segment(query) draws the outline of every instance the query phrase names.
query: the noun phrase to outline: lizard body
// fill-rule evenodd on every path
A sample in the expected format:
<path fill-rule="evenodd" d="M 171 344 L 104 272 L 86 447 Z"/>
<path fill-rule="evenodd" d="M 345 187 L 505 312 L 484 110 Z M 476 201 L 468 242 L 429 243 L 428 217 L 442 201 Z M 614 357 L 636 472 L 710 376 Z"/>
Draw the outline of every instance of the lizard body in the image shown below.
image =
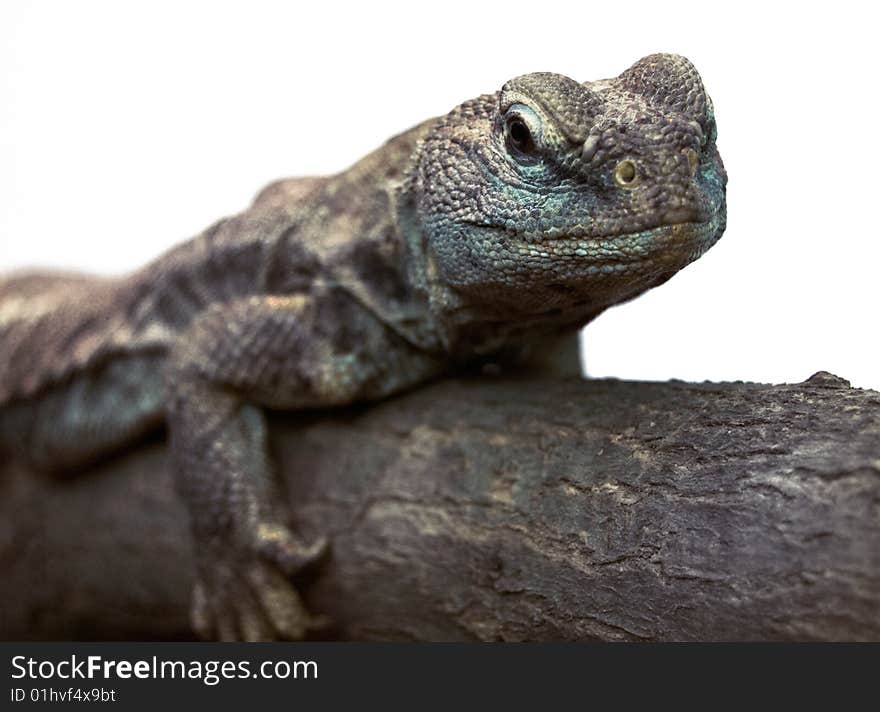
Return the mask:
<path fill-rule="evenodd" d="M 194 626 L 206 638 L 300 638 L 312 623 L 289 579 L 291 574 L 323 553 L 325 542 L 302 543 L 293 533 L 279 504 L 266 445 L 264 409 L 304 409 L 375 400 L 484 359 L 513 363 L 544 362 L 600 312 L 660 284 L 711 247 L 724 231 L 726 175 L 715 145 L 713 110 L 698 75 L 688 60 L 672 55 L 651 55 L 614 79 L 583 84 L 549 72 L 525 75 L 402 134 L 339 175 L 278 181 L 262 191 L 248 210 L 218 223 L 130 276 L 108 279 L 59 274 L 14 275 L 0 282 L 0 445 L 13 456 L 49 470 L 75 466 L 121 447 L 166 421 L 172 464 L 191 517 L 198 567 L 193 603 Z"/>

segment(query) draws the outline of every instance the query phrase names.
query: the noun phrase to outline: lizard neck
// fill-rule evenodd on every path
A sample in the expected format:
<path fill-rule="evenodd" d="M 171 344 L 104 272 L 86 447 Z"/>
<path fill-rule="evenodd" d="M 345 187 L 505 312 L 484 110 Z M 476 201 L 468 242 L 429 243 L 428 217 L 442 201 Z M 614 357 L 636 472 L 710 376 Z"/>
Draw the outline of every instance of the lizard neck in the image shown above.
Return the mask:
<path fill-rule="evenodd" d="M 469 350 L 472 345 L 472 325 L 480 319 L 477 311 L 468 305 L 462 296 L 445 282 L 439 269 L 437 260 L 419 215 L 417 191 L 418 150 L 416 150 L 406 177 L 392 192 L 392 215 L 398 236 L 404 249 L 407 281 L 411 288 L 426 305 L 439 343 L 446 354 L 453 355 Z"/>
<path fill-rule="evenodd" d="M 591 320 L 597 313 L 594 307 L 557 310 L 553 313 L 512 315 L 501 307 L 493 309 L 485 304 L 474 304 L 444 281 L 426 232 L 419 217 L 414 176 L 409 176 L 393 190 L 391 205 L 396 231 L 404 248 L 407 282 L 420 300 L 428 305 L 432 328 L 444 352 L 455 360 L 465 361 L 499 352 L 511 345 L 527 340 L 541 340 L 545 336 L 576 329 Z"/>
<path fill-rule="evenodd" d="M 519 310 L 507 300 L 477 300 L 449 283 L 444 277 L 419 205 L 419 176 L 420 142 L 413 154 L 402 180 L 394 186 L 391 196 L 391 212 L 399 242 L 403 245 L 408 285 L 428 307 L 432 329 L 446 354 L 455 360 L 465 362 L 503 352 L 510 347 L 529 341 L 540 345 L 558 337 L 560 333 L 573 332 L 589 323 L 607 306 L 587 299 L 548 304 L 546 308 L 537 310 Z"/>

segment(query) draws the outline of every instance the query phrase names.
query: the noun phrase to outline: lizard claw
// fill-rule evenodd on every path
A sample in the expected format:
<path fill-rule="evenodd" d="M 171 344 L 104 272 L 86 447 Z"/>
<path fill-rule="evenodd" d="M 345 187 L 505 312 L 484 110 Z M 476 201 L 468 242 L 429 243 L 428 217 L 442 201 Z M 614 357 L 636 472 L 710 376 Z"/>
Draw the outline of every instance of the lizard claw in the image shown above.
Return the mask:
<path fill-rule="evenodd" d="M 258 528 L 254 550 L 250 556 L 230 559 L 221 555 L 215 550 L 207 561 L 202 562 L 201 570 L 193 592 L 191 618 L 193 627 L 199 637 L 206 639 L 257 641 L 262 640 L 300 640 L 311 630 L 326 628 L 330 623 L 326 616 L 312 616 L 307 610 L 298 592 L 289 577 L 304 567 L 317 561 L 328 552 L 328 542 L 324 537 L 306 547 L 300 544 L 289 530 L 279 525 L 261 524 Z"/>

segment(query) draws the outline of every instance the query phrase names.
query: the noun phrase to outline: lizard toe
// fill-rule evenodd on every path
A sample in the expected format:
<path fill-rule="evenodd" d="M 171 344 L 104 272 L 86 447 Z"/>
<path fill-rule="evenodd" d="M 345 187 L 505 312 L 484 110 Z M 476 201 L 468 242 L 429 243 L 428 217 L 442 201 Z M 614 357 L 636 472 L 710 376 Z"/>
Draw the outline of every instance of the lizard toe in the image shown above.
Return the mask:
<path fill-rule="evenodd" d="M 314 620 L 305 607 L 299 594 L 293 585 L 284 575 L 271 565 L 261 562 L 251 568 L 248 578 L 252 591 L 260 603 L 263 613 L 273 629 L 274 637 L 289 640 L 300 640 L 305 637 L 308 630 L 314 627 Z"/>
<path fill-rule="evenodd" d="M 259 605 L 233 564 L 211 557 L 209 566 L 203 560 L 200 574 L 193 589 L 191 609 L 191 620 L 194 630 L 200 638 L 207 640 L 233 641 L 250 640 L 272 640 L 271 628 L 262 615 Z"/>
<path fill-rule="evenodd" d="M 214 636 L 214 617 L 208 594 L 205 586 L 201 581 L 197 581 L 193 590 L 190 613 L 190 618 L 192 627 L 197 636 L 204 640 L 211 640 Z"/>
<path fill-rule="evenodd" d="M 271 623 L 267 618 L 263 609 L 257 598 L 251 590 L 243 590 L 236 604 L 236 614 L 238 625 L 239 639 L 245 642 L 271 641 L 278 638 Z M 241 588 L 249 589 L 248 585 Z"/>
<path fill-rule="evenodd" d="M 236 642 L 240 639 L 234 615 L 231 615 L 231 611 L 227 611 L 216 618 L 216 638 L 221 642 Z"/>

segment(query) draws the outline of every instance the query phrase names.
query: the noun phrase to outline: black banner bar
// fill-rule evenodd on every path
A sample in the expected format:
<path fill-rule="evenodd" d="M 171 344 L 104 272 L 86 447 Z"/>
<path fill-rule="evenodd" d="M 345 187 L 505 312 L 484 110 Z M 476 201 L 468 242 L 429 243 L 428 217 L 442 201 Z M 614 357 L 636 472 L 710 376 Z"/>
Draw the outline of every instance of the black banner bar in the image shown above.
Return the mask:
<path fill-rule="evenodd" d="M 27 709 L 35 705 L 102 704 L 118 709 L 157 709 L 157 705 L 238 707 L 258 704 L 315 705 L 315 709 L 375 707 L 410 710 L 449 704 L 456 709 L 591 708 L 602 702 L 623 705 L 665 702 L 711 707 L 736 700 L 749 704 L 766 703 L 771 692 L 788 704 L 800 697 L 812 704 L 840 706 L 872 699 L 880 649 L 879 645 L 665 644 L 385 644 L 359 643 L 217 644 L 199 643 L 1 643 L 7 688 L 1 691 L 3 709 Z"/>

